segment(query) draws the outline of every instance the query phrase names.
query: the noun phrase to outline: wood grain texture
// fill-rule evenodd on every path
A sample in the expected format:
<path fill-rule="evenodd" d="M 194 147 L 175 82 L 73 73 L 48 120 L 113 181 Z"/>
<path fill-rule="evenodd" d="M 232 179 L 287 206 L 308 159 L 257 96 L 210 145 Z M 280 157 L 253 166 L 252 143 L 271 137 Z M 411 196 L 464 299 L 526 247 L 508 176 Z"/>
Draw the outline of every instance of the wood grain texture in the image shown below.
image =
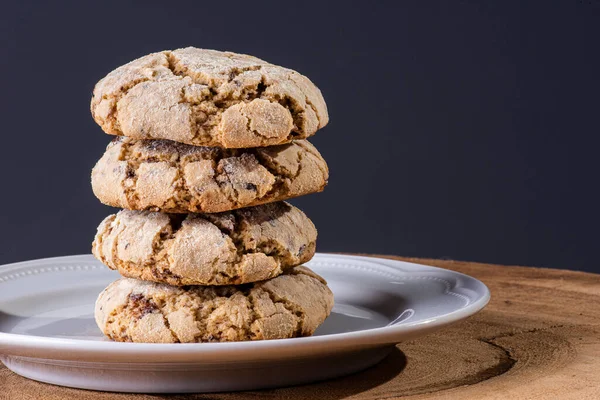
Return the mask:
<path fill-rule="evenodd" d="M 0 367 L 0 399 L 38 399 L 56 400 L 67 398 L 90 399 L 233 399 L 256 398 L 279 399 L 386 399 L 395 398 L 412 399 L 457 399 L 464 400 L 487 399 L 600 399 L 600 275 L 570 271 L 523 267 L 513 267 L 463 262 L 387 257 L 451 269 L 471 275 L 483 281 L 492 291 L 492 300 L 485 310 L 470 319 L 423 338 L 398 345 L 396 350 L 379 365 L 351 376 L 322 383 L 295 387 L 251 392 L 177 396 L 114 394 L 62 388 L 31 381 L 14 374 L 4 367 Z"/>

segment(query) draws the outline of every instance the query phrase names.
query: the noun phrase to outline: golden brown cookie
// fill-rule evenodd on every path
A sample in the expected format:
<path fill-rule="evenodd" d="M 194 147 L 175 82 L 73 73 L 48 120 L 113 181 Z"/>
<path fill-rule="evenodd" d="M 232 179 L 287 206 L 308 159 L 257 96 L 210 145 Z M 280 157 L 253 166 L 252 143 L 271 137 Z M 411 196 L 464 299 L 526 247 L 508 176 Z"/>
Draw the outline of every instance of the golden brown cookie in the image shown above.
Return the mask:
<path fill-rule="evenodd" d="M 92 248 L 93 254 L 108 267 L 119 271 L 123 276 L 175 285 L 223 285 L 240 284 L 269 279 L 281 274 L 285 270 L 309 261 L 314 256 L 317 236 L 316 228 L 302 211 L 284 202 L 279 202 L 228 212 L 212 214 L 168 214 L 156 212 L 123 210 L 106 218 L 99 226 Z"/>
<path fill-rule="evenodd" d="M 164 140 L 140 140 L 121 137 L 113 140 L 92 171 L 92 188 L 97 198 L 106 205 L 136 210 L 148 210 L 175 213 L 200 212 L 205 213 L 219 212 L 282 200 L 323 190 L 327 183 L 328 171 L 327 165 L 317 150 L 309 142 L 302 140 L 283 145 L 262 148 L 232 149 L 192 146 Z"/>
<path fill-rule="evenodd" d="M 246 55 L 190 47 L 182 49 L 153 53 L 135 60 L 112 71 L 95 86 L 91 103 L 91 111 L 95 120 L 106 133 L 142 139 L 166 139 L 199 146 L 214 146 L 231 148 L 259 147 L 285 143 L 310 136 L 328 123 L 328 114 L 325 102 L 319 89 L 306 77 L 292 70 L 274 65 L 254 57 Z"/>
<path fill-rule="evenodd" d="M 331 312 L 334 300 L 333 295 L 323 279 L 305 267 L 299 266 L 273 279 L 248 285 L 212 287 L 196 286 L 178 287 L 125 278 L 113 282 L 99 295 L 95 309 L 96 322 L 103 333 L 113 340 L 125 342 L 164 343 L 216 342 L 278 339 L 312 335 L 316 329 Z"/>

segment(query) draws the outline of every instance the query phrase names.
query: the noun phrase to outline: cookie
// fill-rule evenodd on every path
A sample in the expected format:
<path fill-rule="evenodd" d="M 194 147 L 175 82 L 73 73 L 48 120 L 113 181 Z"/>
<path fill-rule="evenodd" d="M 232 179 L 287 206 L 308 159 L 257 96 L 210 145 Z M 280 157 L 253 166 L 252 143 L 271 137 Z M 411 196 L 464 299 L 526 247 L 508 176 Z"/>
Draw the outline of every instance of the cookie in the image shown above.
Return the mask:
<path fill-rule="evenodd" d="M 306 77 L 292 70 L 271 64 L 251 56 L 189 47 L 182 49 L 155 53 L 144 56 L 118 68 L 97 83 L 93 92 L 91 110 L 93 117 L 106 133 L 144 139 L 166 139 L 199 146 L 215 146 L 229 148 L 259 147 L 285 143 L 310 136 L 328 123 L 328 114 L 325 102 L 319 89 Z"/>
<path fill-rule="evenodd" d="M 327 183 L 328 171 L 327 165 L 317 150 L 309 142 L 302 140 L 283 145 L 262 148 L 232 149 L 192 146 L 164 140 L 139 140 L 121 137 L 111 143 L 92 171 L 92 188 L 97 198 L 105 204 L 121 208 L 179 213 L 197 212 L 208 213 L 219 212 L 282 200 L 323 190 Z"/>
<path fill-rule="evenodd" d="M 95 319 L 102 332 L 111 339 L 122 342 L 167 343 L 219 342 L 280 339 L 312 335 L 317 328 L 331 312 L 334 300 L 333 295 L 323 279 L 304 266 L 299 266 L 271 280 L 240 286 L 194 286 L 178 287 L 126 278 L 113 282 L 99 295 L 95 308 Z"/>
<path fill-rule="evenodd" d="M 119 271 L 123 276 L 173 285 L 222 285 L 241 284 L 269 279 L 278 276 L 285 270 L 309 261 L 314 256 L 317 236 L 316 228 L 302 211 L 284 202 L 278 202 L 229 212 L 210 214 L 168 214 L 155 212 L 123 210 L 106 218 L 99 226 L 92 247 L 93 254 L 108 267 Z"/>

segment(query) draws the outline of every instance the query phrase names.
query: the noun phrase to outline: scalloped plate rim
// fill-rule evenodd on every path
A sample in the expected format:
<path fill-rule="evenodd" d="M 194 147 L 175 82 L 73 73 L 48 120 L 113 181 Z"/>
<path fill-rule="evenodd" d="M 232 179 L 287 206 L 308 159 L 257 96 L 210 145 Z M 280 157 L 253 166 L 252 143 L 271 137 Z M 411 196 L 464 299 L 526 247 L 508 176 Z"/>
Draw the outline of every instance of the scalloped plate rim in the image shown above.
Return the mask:
<path fill-rule="evenodd" d="M 436 267 L 383 258 L 325 253 L 318 253 L 308 265 L 321 263 L 326 264 L 328 260 L 350 260 L 376 266 L 374 270 L 379 269 L 399 276 L 413 273 L 418 274 L 423 272 L 442 273 L 475 285 L 480 292 L 475 300 L 466 306 L 426 321 L 408 322 L 401 324 L 357 331 L 289 339 L 279 339 L 266 341 L 214 343 L 171 344 L 122 343 L 106 341 L 44 337 L 0 332 L 0 354 L 15 357 L 29 357 L 32 351 L 36 352 L 35 358 L 43 358 L 68 361 L 86 359 L 92 362 L 147 363 L 153 360 L 165 362 L 164 357 L 168 356 L 174 362 L 212 363 L 234 362 L 243 358 L 247 361 L 260 361 L 266 358 L 255 356 L 265 350 L 277 353 L 273 358 L 280 359 L 293 356 L 297 357 L 298 352 L 302 352 L 304 357 L 310 357 L 315 354 L 323 354 L 349 351 L 359 348 L 372 348 L 395 344 L 433 331 L 466 318 L 483 309 L 490 299 L 489 289 L 479 280 L 464 274 Z M 6 277 L 10 272 L 25 269 L 37 264 L 65 261 L 71 262 L 83 258 L 88 259 L 82 262 L 97 262 L 90 254 L 37 259 L 0 266 L 0 277 Z M 11 279 L 0 281 L 0 285 L 11 281 Z M 340 264 L 338 268 L 349 268 Z"/>

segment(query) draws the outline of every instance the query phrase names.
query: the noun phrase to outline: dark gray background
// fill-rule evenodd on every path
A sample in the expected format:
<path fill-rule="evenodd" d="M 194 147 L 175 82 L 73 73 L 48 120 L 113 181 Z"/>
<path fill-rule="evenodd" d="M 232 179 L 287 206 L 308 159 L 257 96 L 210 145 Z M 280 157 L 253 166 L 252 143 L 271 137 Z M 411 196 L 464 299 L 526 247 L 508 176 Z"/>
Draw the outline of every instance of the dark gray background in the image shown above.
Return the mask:
<path fill-rule="evenodd" d="M 89 184 L 90 170 L 110 140 L 89 116 L 89 101 L 94 83 L 115 67 L 147 53 L 190 45 L 246 53 L 295 69 L 311 78 L 324 91 L 332 122 L 312 139 L 331 166 L 330 184 L 325 192 L 295 200 L 319 228 L 319 250 L 380 253 L 600 271 L 596 256 L 598 244 L 598 150 L 600 91 L 600 3 L 596 1 L 492 2 L 339 2 L 138 1 L 56 2 L 3 0 L 0 13 L 1 138 L 0 263 L 50 256 L 88 252 L 97 224 L 112 210 L 95 200 Z"/>

